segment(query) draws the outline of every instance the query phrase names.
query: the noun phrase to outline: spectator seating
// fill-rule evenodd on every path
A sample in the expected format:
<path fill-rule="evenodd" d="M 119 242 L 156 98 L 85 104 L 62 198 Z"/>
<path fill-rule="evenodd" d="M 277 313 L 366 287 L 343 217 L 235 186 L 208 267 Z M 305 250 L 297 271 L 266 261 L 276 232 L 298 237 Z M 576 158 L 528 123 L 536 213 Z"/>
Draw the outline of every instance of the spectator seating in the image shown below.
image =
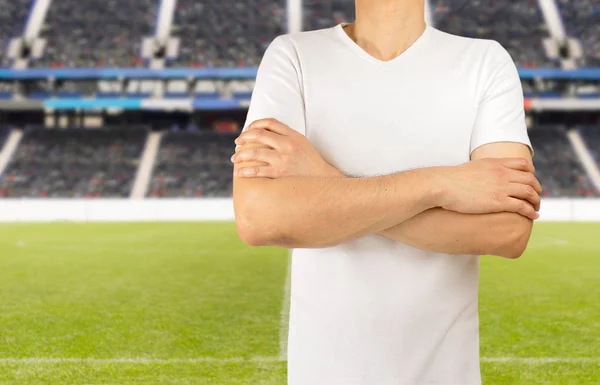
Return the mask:
<path fill-rule="evenodd" d="M 353 22 L 355 18 L 355 4 L 354 0 L 303 0 L 303 26 L 304 30 L 314 30 L 332 27 L 343 22 Z"/>
<path fill-rule="evenodd" d="M 38 67 L 135 67 L 144 66 L 144 61 L 140 58 L 142 37 L 152 35 L 157 13 L 157 0 L 54 0 L 49 8 L 46 20 L 46 26 L 42 36 L 46 38 L 48 45 L 42 58 L 31 64 Z"/>
<path fill-rule="evenodd" d="M 600 0 L 556 0 L 561 13 L 568 36 L 580 39 L 584 53 L 584 58 L 579 65 L 588 66 L 600 67 Z"/>
<path fill-rule="evenodd" d="M 266 48 L 275 37 L 284 33 L 285 7 L 285 0 L 253 0 L 244 2 L 232 0 L 210 1 L 178 0 L 174 17 L 174 30 L 172 34 L 181 38 L 180 54 L 177 60 L 172 61 L 171 66 L 194 67 L 235 67 L 258 66 Z"/>
<path fill-rule="evenodd" d="M 29 10 L 31 6 L 32 0 L 0 0 L 0 67 L 10 67 L 12 63 L 10 59 L 7 57 L 5 49 L 12 38 L 22 35 Z"/>
<path fill-rule="evenodd" d="M 544 189 L 543 197 L 569 197 L 582 196 L 587 197 L 600 195 L 598 191 L 594 188 L 572 147 L 566 135 L 564 127 L 540 127 L 532 129 L 529 133 L 535 153 L 534 162 L 536 169 L 536 174 Z"/>
<path fill-rule="evenodd" d="M 596 163 L 600 168 L 600 126 L 585 126 L 583 127 L 579 127 L 578 129 L 584 140 L 589 151 L 596 162 Z"/>
<path fill-rule="evenodd" d="M 113 129 L 73 129 L 61 130 L 40 128 L 27 130 L 19 147 L 4 174 L 0 176 L 0 197 L 28 197 L 75 198 L 117 197 L 124 198 L 129 196 L 136 173 L 140 157 L 144 147 L 147 131 L 133 128 Z"/>
<path fill-rule="evenodd" d="M 546 25 L 536 0 L 509 1 L 487 0 L 431 0 L 432 10 L 436 28 L 446 32 L 463 36 L 497 40 L 508 50 L 517 64 L 523 67 L 557 67 L 558 63 L 548 59 L 542 44 L 543 39 L 549 37 Z"/>
<path fill-rule="evenodd" d="M 235 149 L 234 140 L 238 133 L 224 133 L 174 132 L 164 133 L 156 162 L 153 176 L 151 182 L 148 195 L 152 197 L 228 197 L 232 195 L 232 178 L 233 166 L 229 160 Z"/>
<path fill-rule="evenodd" d="M 0 151 L 1 151 L 10 131 L 11 130 L 7 127 L 0 126 Z"/>
<path fill-rule="evenodd" d="M 482 0 L 467 1 L 463 0 L 430 0 L 435 27 L 443 31 L 463 36 L 496 40 L 506 47 L 518 65 L 525 67 L 557 67 L 558 63 L 547 58 L 542 43 L 543 39 L 549 37 L 546 25 L 536 0 L 514 1 Z M 309 30 L 331 27 L 342 22 L 350 22 L 354 20 L 354 0 L 304 0 L 304 29 Z"/>

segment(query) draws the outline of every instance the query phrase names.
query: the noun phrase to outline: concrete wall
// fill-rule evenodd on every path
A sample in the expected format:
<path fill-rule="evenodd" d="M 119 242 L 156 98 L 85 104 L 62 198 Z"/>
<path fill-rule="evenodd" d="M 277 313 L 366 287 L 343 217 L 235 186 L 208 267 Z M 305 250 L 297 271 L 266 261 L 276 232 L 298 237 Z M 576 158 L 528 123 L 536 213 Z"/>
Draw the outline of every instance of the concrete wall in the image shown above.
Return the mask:
<path fill-rule="evenodd" d="M 29 221 L 33 222 L 48 221 L 207 221 L 211 220 L 228 221 L 234 219 L 233 204 L 231 198 L 223 199 L 148 199 L 144 200 L 108 199 L 93 200 L 65 199 L 14 200 L 6 199 L 0 200 L 0 222 Z M 595 221 L 600 222 L 600 199 L 546 199 L 542 201 L 541 220 L 548 221 Z"/>

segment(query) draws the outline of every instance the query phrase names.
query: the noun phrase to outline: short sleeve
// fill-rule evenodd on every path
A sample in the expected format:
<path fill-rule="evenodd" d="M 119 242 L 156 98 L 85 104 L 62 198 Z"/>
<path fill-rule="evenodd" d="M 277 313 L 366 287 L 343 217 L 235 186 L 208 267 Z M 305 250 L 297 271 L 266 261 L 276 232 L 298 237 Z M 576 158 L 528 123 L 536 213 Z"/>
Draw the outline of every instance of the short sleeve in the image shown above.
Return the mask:
<path fill-rule="evenodd" d="M 471 153 L 477 148 L 486 144 L 498 142 L 514 142 L 526 144 L 533 152 L 527 132 L 524 107 L 524 99 L 521 81 L 516 67 L 509 53 L 498 43 L 494 41 L 490 49 L 482 72 L 483 76 L 481 98 L 478 109 L 475 124 L 472 132 L 470 149 Z"/>
<path fill-rule="evenodd" d="M 277 119 L 291 128 L 305 135 L 305 112 L 300 65 L 294 45 L 284 36 L 280 36 L 271 43 L 264 55 L 259 68 L 244 129 L 253 122 L 260 119 L 271 118 Z"/>

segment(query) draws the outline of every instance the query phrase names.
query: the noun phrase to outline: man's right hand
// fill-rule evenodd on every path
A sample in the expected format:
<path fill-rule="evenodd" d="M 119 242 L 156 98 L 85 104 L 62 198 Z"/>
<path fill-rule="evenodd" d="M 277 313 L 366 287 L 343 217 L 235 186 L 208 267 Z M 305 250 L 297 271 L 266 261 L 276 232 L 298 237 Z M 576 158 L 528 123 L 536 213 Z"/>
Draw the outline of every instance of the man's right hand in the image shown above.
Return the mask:
<path fill-rule="evenodd" d="M 459 166 L 444 168 L 439 179 L 440 205 L 443 209 L 469 214 L 483 214 L 499 212 L 514 212 L 534 220 L 539 217 L 538 212 L 540 204 L 541 185 L 534 175 L 534 168 L 529 160 L 522 158 L 505 158 L 503 159 L 486 159 L 474 160 Z"/>

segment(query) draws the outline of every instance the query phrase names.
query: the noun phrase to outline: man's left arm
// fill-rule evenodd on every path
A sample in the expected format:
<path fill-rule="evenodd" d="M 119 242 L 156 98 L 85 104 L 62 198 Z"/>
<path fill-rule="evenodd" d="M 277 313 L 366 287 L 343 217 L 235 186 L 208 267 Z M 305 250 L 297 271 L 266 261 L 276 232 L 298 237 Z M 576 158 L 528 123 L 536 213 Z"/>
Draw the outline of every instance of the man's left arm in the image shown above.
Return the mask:
<path fill-rule="evenodd" d="M 422 249 L 453 254 L 490 254 L 510 258 L 516 258 L 522 254 L 527 244 L 532 228 L 532 221 L 524 217 L 510 213 L 503 213 L 479 215 L 468 215 L 437 209 L 432 209 L 381 233 L 382 235 Z M 471 159 L 514 157 L 525 158 L 531 160 L 531 153 L 525 120 L 523 91 L 518 71 L 508 52 L 498 42 L 491 42 L 482 70 L 481 83 L 482 94 L 471 138 Z M 530 191 L 530 195 L 537 194 L 535 199 L 538 203 L 541 186 L 538 192 Z"/>
<path fill-rule="evenodd" d="M 509 258 L 518 258 L 525 250 L 531 233 L 533 221 L 518 214 L 508 213 L 498 213 L 475 215 L 459 213 L 438 208 L 433 208 L 378 234 L 386 237 L 420 249 L 437 252 L 452 254 L 473 254 L 478 255 L 489 254 Z M 523 144 L 519 143 L 500 142 L 487 144 L 475 149 L 471 159 L 515 157 L 531 159 L 530 149 Z M 532 189 L 530 194 L 539 196 L 538 192 Z"/>

